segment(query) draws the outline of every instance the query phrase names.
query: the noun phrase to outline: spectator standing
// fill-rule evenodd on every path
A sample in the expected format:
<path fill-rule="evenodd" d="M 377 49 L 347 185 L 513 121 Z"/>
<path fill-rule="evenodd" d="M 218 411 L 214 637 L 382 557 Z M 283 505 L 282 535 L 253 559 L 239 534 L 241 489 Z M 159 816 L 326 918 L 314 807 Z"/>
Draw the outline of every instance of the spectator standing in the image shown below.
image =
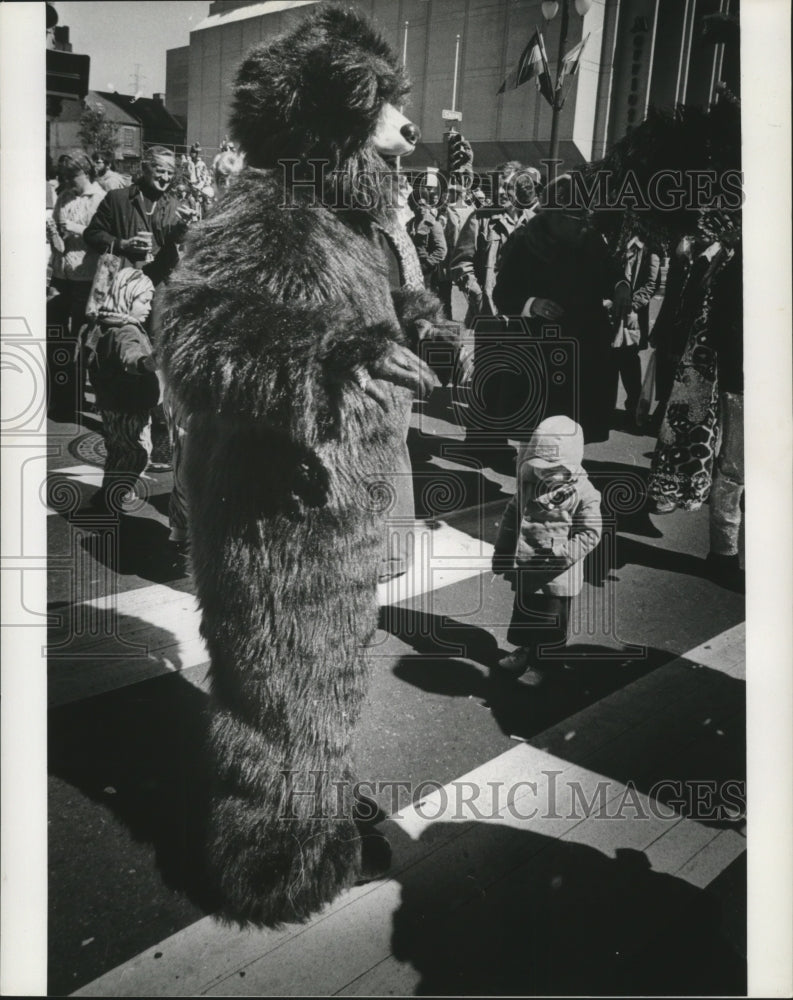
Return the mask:
<path fill-rule="evenodd" d="M 500 670 L 513 677 L 519 677 L 531 669 L 531 681 L 535 684 L 542 680 L 543 645 L 558 646 L 566 644 L 572 600 L 583 588 L 583 560 L 600 542 L 602 531 L 599 493 L 592 485 L 582 465 L 584 444 L 582 430 L 575 422 L 564 416 L 552 416 L 543 421 L 519 453 L 517 467 L 517 494 L 507 503 L 494 549 L 493 571 L 512 576 L 515 584 L 515 598 L 508 640 L 519 648 L 499 661 Z"/>
<path fill-rule="evenodd" d="M 743 344 L 743 301 L 742 248 L 739 242 L 735 248 L 727 251 L 730 256 L 715 280 L 711 324 L 717 357 L 719 400 L 719 424 L 721 443 L 715 462 L 715 469 L 709 501 L 709 524 L 710 544 L 707 565 L 713 579 L 733 589 L 744 589 L 744 577 L 739 558 L 739 537 L 742 520 L 741 505 L 744 493 Z"/>
<path fill-rule="evenodd" d="M 76 149 L 59 157 L 57 168 L 60 184 L 59 193 L 52 212 L 52 223 L 48 227 L 48 237 L 53 248 L 52 275 L 62 297 L 60 315 L 68 324 L 68 348 L 74 361 L 74 365 L 60 366 L 59 376 L 66 376 L 57 389 L 63 416 L 73 416 L 75 408 L 83 408 L 84 369 L 81 363 L 80 334 L 85 321 L 85 312 L 98 261 L 98 254 L 85 237 L 86 230 L 105 193 L 96 182 L 95 167 L 84 151 Z"/>
<path fill-rule="evenodd" d="M 189 185 L 190 181 L 189 157 L 184 153 L 178 153 L 175 158 L 175 182 L 183 181 Z"/>
<path fill-rule="evenodd" d="M 656 350 L 656 393 L 657 405 L 652 422 L 654 433 L 658 433 L 672 388 L 675 373 L 685 348 L 688 331 L 682 306 L 684 294 L 692 263 L 692 237 L 686 236 L 680 240 L 671 257 L 667 271 L 662 303 L 648 342 Z"/>
<path fill-rule="evenodd" d="M 191 147 L 187 163 L 188 179 L 194 196 L 202 208 L 207 200 L 214 197 L 209 169 L 201 156 L 201 145 L 195 142 Z"/>
<path fill-rule="evenodd" d="M 87 245 L 97 252 L 111 251 L 122 257 L 124 265 L 142 269 L 156 286 L 166 279 L 178 261 L 178 245 L 185 235 L 191 216 L 189 210 L 179 204 L 171 191 L 175 168 L 174 154 L 166 148 L 154 146 L 146 150 L 140 177 L 129 187 L 108 192 L 104 197 L 84 235 Z"/>
<path fill-rule="evenodd" d="M 626 392 L 625 409 L 630 427 L 635 423 L 635 413 L 642 387 L 640 352 L 648 347 L 649 333 L 649 304 L 656 290 L 660 266 L 659 254 L 651 252 L 639 238 L 634 236 L 628 243 L 625 253 L 625 277 L 629 284 L 632 297 L 630 310 L 624 323 L 619 324 L 613 343 L 618 371 Z"/>
<path fill-rule="evenodd" d="M 452 290 L 454 283 L 452 279 L 452 262 L 458 239 L 465 223 L 474 211 L 474 205 L 469 201 L 465 187 L 453 180 L 449 184 L 446 197 L 439 206 L 438 219 L 442 225 L 448 253 L 439 268 L 438 295 L 443 303 L 445 316 L 452 319 Z"/>
<path fill-rule="evenodd" d="M 633 297 L 621 263 L 611 255 L 602 235 L 596 228 L 598 217 L 579 209 L 548 206 L 515 231 L 506 252 L 495 290 L 495 300 L 500 311 L 509 316 L 528 318 L 530 337 L 526 339 L 526 350 L 535 356 L 524 359 L 523 370 L 541 373 L 541 384 L 534 387 L 535 412 L 527 415 L 530 429 L 548 414 L 564 414 L 582 425 L 585 442 L 608 440 L 618 379 L 612 346 L 615 325 L 625 320 Z M 547 189 L 556 206 L 572 204 L 572 186 L 569 175 L 563 175 Z M 612 300 L 612 320 L 603 301 Z M 523 399 L 531 392 L 531 386 L 525 381 Z"/>
<path fill-rule="evenodd" d="M 470 214 L 460 232 L 452 260 L 452 279 L 467 297 L 469 306 L 464 325 L 471 327 L 476 316 L 495 316 L 497 312 L 493 296 L 501 256 L 506 241 L 520 223 L 527 222 L 537 211 L 537 201 L 532 180 L 524 166 L 514 160 L 498 167 L 497 206 L 492 208 L 477 209 Z"/>
<path fill-rule="evenodd" d="M 532 219 L 538 207 L 533 181 L 522 164 L 513 161 L 498 167 L 497 205 L 490 208 L 477 208 L 469 215 L 460 232 L 452 258 L 451 277 L 466 296 L 468 304 L 464 325 L 475 330 L 473 363 L 474 399 L 478 400 L 477 406 L 468 408 L 469 424 L 466 437 L 474 456 L 492 464 L 512 463 L 515 459 L 507 440 L 517 432 L 513 415 L 522 408 L 515 394 L 523 391 L 503 364 L 504 355 L 513 352 L 516 329 L 499 318 L 494 296 L 498 274 L 507 242 L 512 234 Z"/>
<path fill-rule="evenodd" d="M 115 171 L 115 165 L 112 153 L 105 151 L 95 151 L 91 157 L 96 169 L 96 176 L 97 182 L 104 191 L 116 190 L 128 186 L 128 181 Z"/>
<path fill-rule="evenodd" d="M 683 292 L 677 322 L 686 337 L 682 356 L 675 372 L 671 391 L 662 422 L 652 460 L 648 488 L 652 512 L 659 514 L 669 513 L 678 508 L 695 511 L 702 506 L 711 490 L 714 458 L 717 440 L 718 399 L 716 333 L 711 317 L 712 285 L 731 255 L 718 240 L 708 240 L 706 245 L 698 243 Z"/>
<path fill-rule="evenodd" d="M 416 249 L 425 285 L 428 289 L 437 290 L 438 278 L 438 269 L 446 257 L 447 247 L 442 225 L 438 220 L 428 204 L 411 192 L 408 202 L 413 214 L 405 226 Z"/>
<path fill-rule="evenodd" d="M 102 486 L 92 505 L 102 509 L 117 507 L 133 490 L 151 455 L 151 413 L 159 398 L 160 390 L 151 342 L 144 326 L 150 312 L 154 289 L 151 280 L 138 269 L 122 268 L 117 274 L 88 339 L 90 379 L 96 393 L 97 407 L 102 416 L 107 455 Z M 114 506 L 109 500 L 114 488 L 121 489 Z"/>

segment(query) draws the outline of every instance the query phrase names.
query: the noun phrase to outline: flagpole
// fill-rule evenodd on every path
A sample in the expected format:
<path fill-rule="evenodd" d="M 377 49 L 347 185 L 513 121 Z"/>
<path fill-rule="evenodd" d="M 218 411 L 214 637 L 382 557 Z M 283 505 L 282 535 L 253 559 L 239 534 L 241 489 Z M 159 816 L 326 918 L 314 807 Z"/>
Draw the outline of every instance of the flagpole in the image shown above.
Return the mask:
<path fill-rule="evenodd" d="M 549 158 L 552 162 L 558 159 L 559 147 L 559 116 L 561 109 L 561 89 L 559 85 L 563 64 L 564 54 L 564 48 L 566 43 L 569 24 L 569 0 L 562 0 L 562 15 L 558 51 L 556 84 L 552 109 L 551 137 L 550 141 Z M 556 167 L 552 166 L 555 175 Z"/>
<path fill-rule="evenodd" d="M 407 41 L 409 24 L 409 20 L 405 20 L 404 25 L 404 32 L 402 54 L 402 69 L 406 70 Z M 397 174 L 401 169 L 401 157 L 397 156 L 395 159 L 395 167 Z M 400 113 L 404 112 L 404 105 L 400 105 Z"/>
<path fill-rule="evenodd" d="M 461 36 L 457 33 L 456 40 L 455 59 L 453 89 L 451 110 L 456 112 L 457 83 L 458 81 L 459 53 Z"/>

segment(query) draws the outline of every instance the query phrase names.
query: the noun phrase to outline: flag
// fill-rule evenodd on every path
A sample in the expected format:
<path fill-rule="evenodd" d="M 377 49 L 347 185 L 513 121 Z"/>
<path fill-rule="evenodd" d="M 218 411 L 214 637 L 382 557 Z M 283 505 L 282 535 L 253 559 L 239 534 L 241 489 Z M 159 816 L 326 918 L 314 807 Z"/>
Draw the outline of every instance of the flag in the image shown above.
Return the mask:
<path fill-rule="evenodd" d="M 561 86 L 565 76 L 573 76 L 577 73 L 584 48 L 590 36 L 588 33 L 585 38 L 571 49 L 563 58 L 561 71 L 559 77 L 558 86 Z"/>
<path fill-rule="evenodd" d="M 502 84 L 497 93 L 501 94 L 508 90 L 516 88 L 532 79 L 536 80 L 537 87 L 549 103 L 553 104 L 554 95 L 543 38 L 538 28 L 534 33 L 522 53 L 515 68 L 507 77 Z"/>

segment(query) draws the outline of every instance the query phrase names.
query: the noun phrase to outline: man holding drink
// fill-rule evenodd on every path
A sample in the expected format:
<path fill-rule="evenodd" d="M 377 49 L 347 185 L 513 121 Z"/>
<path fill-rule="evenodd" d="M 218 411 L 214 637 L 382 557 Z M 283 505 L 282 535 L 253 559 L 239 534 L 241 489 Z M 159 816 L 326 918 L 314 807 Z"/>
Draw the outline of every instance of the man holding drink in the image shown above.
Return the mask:
<path fill-rule="evenodd" d="M 183 239 L 193 214 L 188 206 L 180 204 L 171 191 L 175 168 L 175 156 L 168 148 L 155 146 L 145 152 L 140 177 L 129 187 L 108 192 L 84 234 L 85 243 L 99 252 L 109 251 L 122 257 L 122 266 L 131 266 L 143 270 L 156 286 L 166 279 L 178 262 L 178 245 Z"/>

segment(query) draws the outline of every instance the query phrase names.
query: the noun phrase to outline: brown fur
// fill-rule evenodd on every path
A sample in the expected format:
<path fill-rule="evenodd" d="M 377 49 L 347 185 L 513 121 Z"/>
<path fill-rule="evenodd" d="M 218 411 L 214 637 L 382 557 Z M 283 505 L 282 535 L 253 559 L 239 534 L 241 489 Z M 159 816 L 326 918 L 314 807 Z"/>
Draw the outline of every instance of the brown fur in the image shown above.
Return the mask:
<path fill-rule="evenodd" d="M 314 204 L 309 196 L 284 210 L 281 171 L 247 167 L 213 214 L 191 233 L 183 260 L 167 291 L 161 348 L 171 385 L 190 416 L 186 455 L 192 566 L 202 614 L 202 634 L 210 651 L 214 717 L 211 742 L 215 771 L 209 854 L 229 915 L 266 923 L 307 916 L 355 881 L 360 872 L 360 845 L 349 788 L 340 795 L 330 782 L 351 782 L 351 737 L 366 692 L 368 669 L 364 648 L 377 624 L 376 581 L 385 528 L 374 492 L 403 442 L 407 390 L 384 384 L 392 403 L 385 409 L 360 390 L 352 368 L 377 359 L 394 343 L 411 342 L 417 319 L 437 314 L 438 301 L 420 292 L 400 294 L 395 306 L 370 217 L 358 211 L 338 212 Z M 282 65 L 285 50 L 304 59 L 328 55 L 304 43 L 311 36 L 319 46 L 338 45 L 343 58 L 382 70 L 383 52 L 366 50 L 367 33 L 357 17 L 325 11 L 316 18 L 322 30 L 302 28 L 278 42 L 280 57 L 274 63 L 260 53 L 241 74 L 247 94 L 268 65 Z M 244 100 L 237 98 L 237 138 L 256 134 L 247 120 Z M 301 796 L 316 770 L 326 779 L 318 798 Z M 373 124 L 382 96 L 375 86 L 366 120 Z M 345 27 L 361 45 L 340 44 L 335 32 Z M 372 147 L 356 142 L 351 157 L 373 158 Z M 347 136 L 339 135 L 335 146 L 347 149 Z M 356 115 L 360 109 L 360 89 L 355 90 Z"/>

